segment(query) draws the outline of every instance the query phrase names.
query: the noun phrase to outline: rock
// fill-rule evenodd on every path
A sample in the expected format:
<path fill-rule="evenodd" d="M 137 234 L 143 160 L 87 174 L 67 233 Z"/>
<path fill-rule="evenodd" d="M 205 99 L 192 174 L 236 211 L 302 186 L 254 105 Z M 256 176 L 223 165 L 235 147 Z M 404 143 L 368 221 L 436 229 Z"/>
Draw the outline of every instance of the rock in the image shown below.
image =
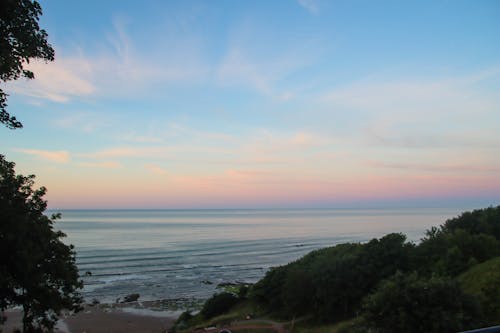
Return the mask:
<path fill-rule="evenodd" d="M 140 296 L 140 294 L 136 293 L 132 293 L 134 294 L 130 294 L 124 297 L 124 299 L 122 303 L 125 303 L 134 302 L 138 300 Z"/>
<path fill-rule="evenodd" d="M 200 282 L 203 284 L 210 285 L 211 285 L 214 283 L 208 280 L 204 280 Z"/>

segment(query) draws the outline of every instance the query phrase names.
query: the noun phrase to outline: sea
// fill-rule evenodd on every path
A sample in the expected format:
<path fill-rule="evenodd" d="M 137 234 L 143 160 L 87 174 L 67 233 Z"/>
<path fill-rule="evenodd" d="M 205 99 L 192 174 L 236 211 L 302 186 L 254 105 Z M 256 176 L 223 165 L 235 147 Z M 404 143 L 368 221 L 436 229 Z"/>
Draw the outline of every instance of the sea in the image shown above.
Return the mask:
<path fill-rule="evenodd" d="M 75 245 L 77 266 L 84 283 L 83 295 L 87 302 L 96 300 L 102 303 L 111 303 L 132 293 L 140 293 L 140 300 L 203 300 L 220 290 L 220 284 L 231 283 L 255 283 L 272 267 L 283 265 L 298 259 L 313 250 L 346 242 L 363 242 L 393 232 L 404 233 L 409 241 L 418 242 L 429 228 L 444 223 L 446 219 L 457 216 L 464 209 L 454 208 L 401 208 L 393 209 L 262 209 L 158 210 L 61 210 L 62 218 L 55 223 L 55 228 L 67 234 L 63 242 Z"/>

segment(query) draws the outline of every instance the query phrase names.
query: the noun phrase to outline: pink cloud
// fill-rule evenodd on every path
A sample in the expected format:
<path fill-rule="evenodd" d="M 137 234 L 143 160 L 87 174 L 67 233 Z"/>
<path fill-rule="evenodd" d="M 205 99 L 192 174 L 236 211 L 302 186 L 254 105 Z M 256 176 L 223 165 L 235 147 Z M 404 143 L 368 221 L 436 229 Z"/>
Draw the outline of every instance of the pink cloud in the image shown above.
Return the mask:
<path fill-rule="evenodd" d="M 46 150 L 24 149 L 17 149 L 15 150 L 26 154 L 27 154 L 39 157 L 43 159 L 59 163 L 68 163 L 70 159 L 70 154 L 66 151 L 50 151 Z"/>

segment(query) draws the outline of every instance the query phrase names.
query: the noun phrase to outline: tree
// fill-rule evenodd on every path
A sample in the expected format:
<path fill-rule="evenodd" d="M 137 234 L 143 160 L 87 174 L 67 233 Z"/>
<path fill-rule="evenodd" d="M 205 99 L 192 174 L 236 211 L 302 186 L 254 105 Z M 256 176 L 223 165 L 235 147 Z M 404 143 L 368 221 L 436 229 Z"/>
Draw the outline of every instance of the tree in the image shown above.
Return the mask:
<path fill-rule="evenodd" d="M 312 292 L 314 289 L 313 281 L 311 276 L 311 272 L 300 267 L 293 267 L 288 273 L 284 285 L 282 286 L 283 290 L 283 296 L 284 310 L 290 316 L 294 317 L 306 314 L 313 307 L 314 295 Z"/>
<path fill-rule="evenodd" d="M 408 271 L 411 265 L 411 258 L 415 249 L 414 245 L 406 242 L 406 235 L 395 233 L 391 233 L 379 239 L 373 239 L 366 244 L 354 243 L 346 243 L 313 251 L 302 258 L 287 265 L 272 269 L 266 273 L 265 277 L 253 286 L 251 294 L 255 302 L 264 306 L 266 310 L 284 317 L 290 318 L 300 315 L 311 314 L 318 320 L 326 322 L 333 322 L 342 319 L 352 318 L 359 309 L 362 299 L 375 288 L 380 281 L 393 275 L 397 270 Z"/>
<path fill-rule="evenodd" d="M 46 192 L 46 188 L 33 189 L 34 183 L 34 176 L 15 175 L 14 164 L 5 160 L 4 156 L 0 155 L 0 210 L 1 214 L 0 225 L 0 264 L 0 310 L 2 311 L 11 306 L 20 305 L 23 309 L 23 327 L 25 332 L 39 332 L 52 329 L 63 309 L 74 311 L 80 310 L 82 299 L 79 291 L 82 287 L 75 261 L 75 252 L 73 246 L 65 245 L 61 240 L 65 235 L 60 231 L 54 230 L 53 225 L 59 215 L 53 215 L 49 217 L 43 214 L 48 204 L 43 198 Z"/>
<path fill-rule="evenodd" d="M 474 265 L 495 257 L 500 256 L 500 206 L 498 207 L 491 207 L 464 213 L 457 217 L 446 221 L 446 223 L 438 228 L 434 227 L 427 231 L 425 236 L 417 248 L 417 254 L 416 259 L 418 263 L 416 266 L 419 272 L 426 274 L 438 273 L 443 275 L 456 276 L 465 271 Z"/>
<path fill-rule="evenodd" d="M 206 301 L 203 307 L 200 312 L 204 318 L 208 319 L 224 313 L 226 312 L 239 301 L 238 297 L 237 297 L 231 293 L 225 292 L 221 292 L 223 293 L 215 294 L 210 298 Z"/>
<path fill-rule="evenodd" d="M 407 275 L 398 272 L 392 277 L 383 281 L 377 290 L 364 300 L 364 310 L 363 317 L 367 330 L 381 333 L 390 332 L 406 332 L 411 333 L 430 332 L 456 332 L 481 326 L 481 311 L 477 300 L 463 292 L 456 281 L 447 278 L 435 277 L 428 279 L 421 278 L 415 273 Z"/>
<path fill-rule="evenodd" d="M 23 77 L 30 79 L 34 79 L 34 73 L 24 68 L 25 65 L 29 63 L 31 59 L 40 59 L 48 61 L 54 61 L 54 51 L 51 45 L 47 41 L 48 36 L 45 30 L 40 29 L 38 22 L 42 11 L 41 7 L 37 1 L 25 0 L 2 0 L 0 3 L 0 81 L 5 82 Z M 0 122 L 9 128 L 13 129 L 22 127 L 21 122 L 7 112 L 7 94 L 0 88 Z"/>

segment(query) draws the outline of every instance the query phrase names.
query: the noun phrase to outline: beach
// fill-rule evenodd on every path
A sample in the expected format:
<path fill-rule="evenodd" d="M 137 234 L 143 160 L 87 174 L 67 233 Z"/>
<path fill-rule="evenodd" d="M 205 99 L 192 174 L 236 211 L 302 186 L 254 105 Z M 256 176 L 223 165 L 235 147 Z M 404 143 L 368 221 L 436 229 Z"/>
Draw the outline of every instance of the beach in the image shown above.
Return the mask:
<path fill-rule="evenodd" d="M 173 324 L 179 313 L 168 311 L 157 310 L 153 301 L 145 304 L 140 302 L 134 302 L 125 304 L 104 304 L 91 306 L 87 304 L 82 311 L 75 314 L 61 316 L 54 331 L 57 333 L 154 333 L 166 332 Z M 5 312 L 6 317 L 8 318 L 4 325 L 0 326 L 5 333 L 11 333 L 14 329 L 22 327 L 22 312 L 19 310 L 10 310 Z"/>

